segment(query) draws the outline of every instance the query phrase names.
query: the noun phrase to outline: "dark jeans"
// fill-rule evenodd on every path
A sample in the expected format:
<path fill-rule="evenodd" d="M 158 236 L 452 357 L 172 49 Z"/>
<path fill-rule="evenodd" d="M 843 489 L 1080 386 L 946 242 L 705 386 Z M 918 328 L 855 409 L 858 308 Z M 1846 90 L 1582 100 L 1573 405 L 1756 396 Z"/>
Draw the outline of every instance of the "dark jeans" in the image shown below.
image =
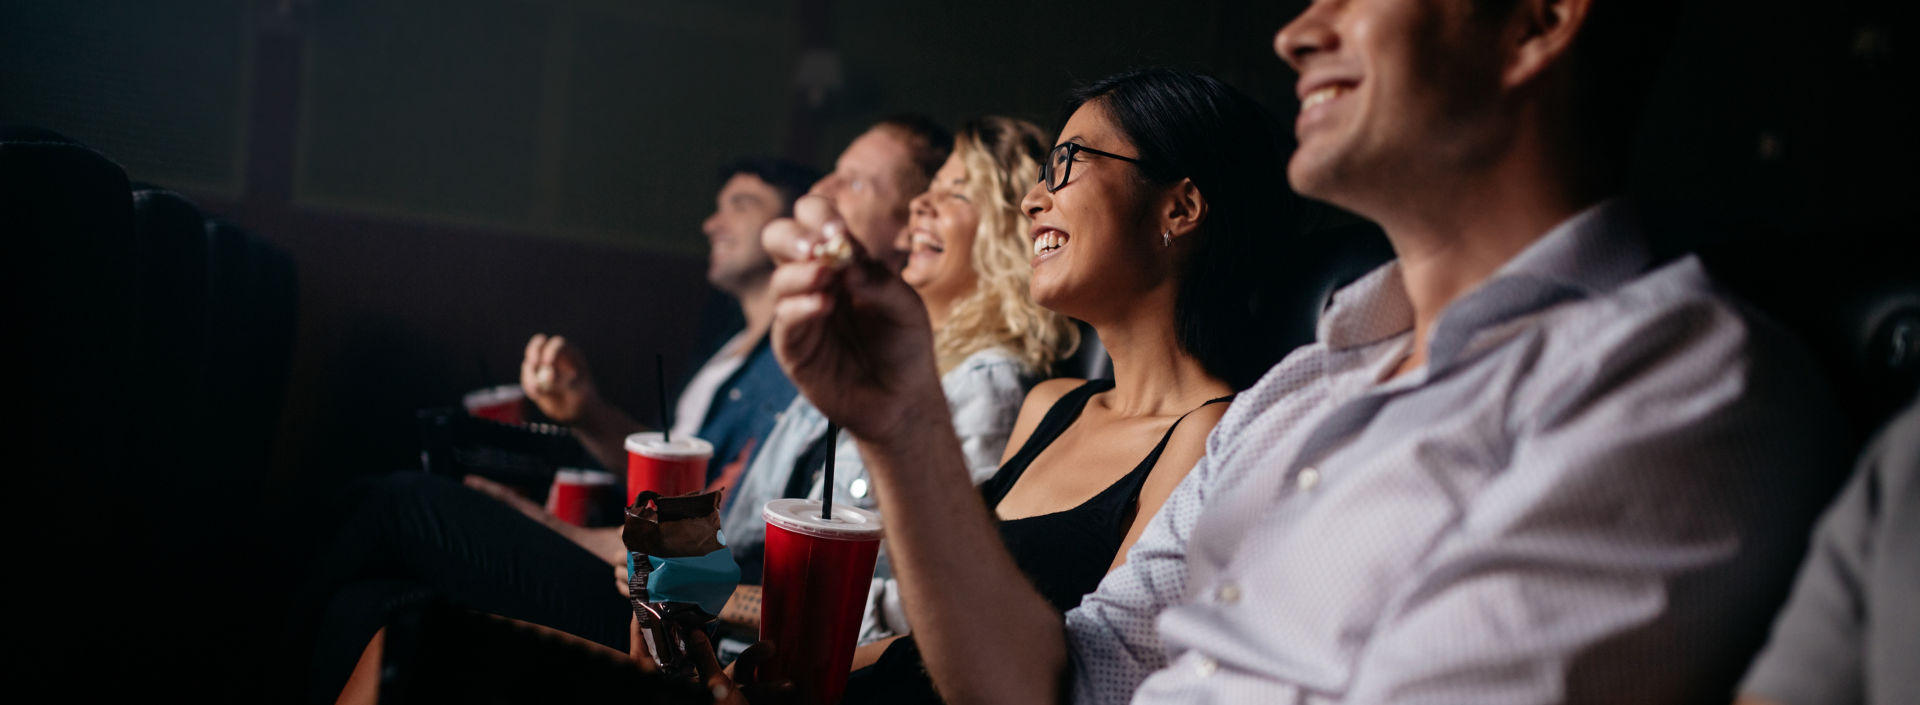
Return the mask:
<path fill-rule="evenodd" d="M 373 480 L 354 490 L 356 498 L 336 539 L 309 563 L 309 576 L 295 597 L 289 635 L 295 649 L 310 643 L 313 653 L 302 690 L 309 699 L 331 703 L 371 636 L 398 609 L 434 597 L 460 607 L 556 628 L 625 652 L 631 607 L 615 588 L 613 566 L 515 510 L 446 478 L 420 473 L 401 473 Z"/>

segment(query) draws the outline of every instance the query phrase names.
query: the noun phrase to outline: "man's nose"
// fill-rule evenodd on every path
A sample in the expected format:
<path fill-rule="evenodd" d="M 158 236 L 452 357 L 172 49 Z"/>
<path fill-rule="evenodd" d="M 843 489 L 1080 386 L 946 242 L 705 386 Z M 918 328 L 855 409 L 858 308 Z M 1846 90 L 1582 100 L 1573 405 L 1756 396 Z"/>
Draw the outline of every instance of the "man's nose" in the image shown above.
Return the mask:
<path fill-rule="evenodd" d="M 816 182 L 809 190 L 809 195 L 814 195 L 832 198 L 838 193 L 843 183 L 842 179 L 836 175 L 830 174 Z"/>
<path fill-rule="evenodd" d="M 1298 71 L 1304 70 L 1303 64 L 1310 56 L 1332 50 L 1337 45 L 1337 36 L 1333 31 L 1331 22 L 1332 2 L 1310 3 L 1306 9 L 1277 33 L 1274 40 L 1274 47 L 1277 55 Z"/>

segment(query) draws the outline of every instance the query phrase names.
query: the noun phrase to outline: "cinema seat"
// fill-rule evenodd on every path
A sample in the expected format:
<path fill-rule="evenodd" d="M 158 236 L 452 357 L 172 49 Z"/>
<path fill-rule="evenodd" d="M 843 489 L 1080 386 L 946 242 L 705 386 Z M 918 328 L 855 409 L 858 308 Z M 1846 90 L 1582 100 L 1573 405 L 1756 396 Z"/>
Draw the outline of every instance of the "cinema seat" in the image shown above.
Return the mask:
<path fill-rule="evenodd" d="M 208 333 L 203 360 L 206 382 L 204 391 L 210 421 L 230 440 L 217 449 L 220 462 L 235 470 L 243 487 L 258 491 L 268 462 L 287 383 L 297 314 L 297 280 L 292 258 L 282 250 L 229 221 L 213 218 L 204 222 L 208 279 L 208 304 L 201 313 Z"/>
<path fill-rule="evenodd" d="M 99 636 L 125 627 L 121 611 L 108 606 L 125 599 L 127 590 L 116 582 L 125 572 L 148 567 L 138 556 L 149 546 L 140 530 L 145 515 L 129 488 L 138 480 L 134 434 L 144 409 L 124 405 L 135 377 L 135 254 L 128 180 L 121 168 L 97 152 L 54 133 L 29 128 L 0 128 L 0 230 L 6 245 L 10 361 L 15 380 L 7 404 L 18 413 L 5 427 L 12 506 L 7 519 L 18 528 L 9 544 L 10 583 L 25 620 L 14 633 L 33 648 L 20 649 L 12 667 L 51 682 L 78 682 L 89 673 Z"/>
<path fill-rule="evenodd" d="M 1764 232 L 1722 237 L 1698 250 L 1715 279 L 1783 324 L 1805 344 L 1824 369 L 1856 444 L 1863 441 L 1920 390 L 1920 268 L 1894 250 L 1894 244 L 1912 241 L 1911 233 L 1839 228 L 1834 232 Z"/>

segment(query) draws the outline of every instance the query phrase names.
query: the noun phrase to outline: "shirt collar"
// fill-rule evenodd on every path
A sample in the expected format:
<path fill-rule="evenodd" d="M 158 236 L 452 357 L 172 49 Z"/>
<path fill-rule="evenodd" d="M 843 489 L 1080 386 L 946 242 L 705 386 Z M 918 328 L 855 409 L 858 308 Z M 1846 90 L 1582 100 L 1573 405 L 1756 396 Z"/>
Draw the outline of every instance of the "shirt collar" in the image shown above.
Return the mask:
<path fill-rule="evenodd" d="M 1413 326 L 1413 311 L 1403 283 L 1399 262 L 1395 258 L 1334 293 L 1317 325 L 1317 338 L 1333 349 L 1345 349 L 1369 345 L 1405 332 Z"/>
<path fill-rule="evenodd" d="M 1510 277 L 1525 277 L 1577 290 L 1583 296 L 1605 293 L 1638 276 L 1652 263 L 1652 256 L 1641 229 L 1637 210 L 1630 201 L 1613 197 L 1588 207 L 1554 227 L 1496 271 L 1488 282 Z M 1479 294 L 1478 288 L 1462 299 Z"/>
<path fill-rule="evenodd" d="M 1615 197 L 1590 206 L 1555 226 L 1497 270 L 1489 279 L 1448 306 L 1436 323 L 1429 349 L 1429 367 L 1439 368 L 1450 362 L 1474 332 L 1563 301 L 1607 292 L 1639 275 L 1653 260 L 1638 223 L 1637 211 L 1630 202 Z M 1370 345 L 1412 330 L 1413 312 L 1404 287 L 1397 259 L 1378 268 L 1336 293 L 1319 323 L 1317 338 L 1335 350 Z"/>

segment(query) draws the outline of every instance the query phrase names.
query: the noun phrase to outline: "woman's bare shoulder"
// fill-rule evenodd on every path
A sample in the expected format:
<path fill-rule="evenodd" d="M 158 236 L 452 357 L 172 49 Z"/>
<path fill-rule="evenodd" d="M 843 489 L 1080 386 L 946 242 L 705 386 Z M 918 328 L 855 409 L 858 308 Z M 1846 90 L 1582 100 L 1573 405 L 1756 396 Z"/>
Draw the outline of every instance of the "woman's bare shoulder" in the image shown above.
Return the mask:
<path fill-rule="evenodd" d="M 1038 406 L 1043 412 L 1068 393 L 1086 383 L 1084 379 L 1062 377 L 1049 379 L 1038 383 L 1029 391 L 1023 404 L 1023 415 L 1026 409 Z"/>
<path fill-rule="evenodd" d="M 1189 412 L 1174 430 L 1147 482 L 1169 488 L 1179 483 L 1205 453 L 1207 437 L 1227 411 L 1228 403 L 1217 403 L 1203 406 Z"/>
<path fill-rule="evenodd" d="M 1027 393 L 1012 431 L 1001 461 L 1003 465 L 1022 447 L 1050 408 L 1069 392 L 1085 383 L 1085 380 L 1072 378 L 1055 378 L 1039 382 Z"/>

